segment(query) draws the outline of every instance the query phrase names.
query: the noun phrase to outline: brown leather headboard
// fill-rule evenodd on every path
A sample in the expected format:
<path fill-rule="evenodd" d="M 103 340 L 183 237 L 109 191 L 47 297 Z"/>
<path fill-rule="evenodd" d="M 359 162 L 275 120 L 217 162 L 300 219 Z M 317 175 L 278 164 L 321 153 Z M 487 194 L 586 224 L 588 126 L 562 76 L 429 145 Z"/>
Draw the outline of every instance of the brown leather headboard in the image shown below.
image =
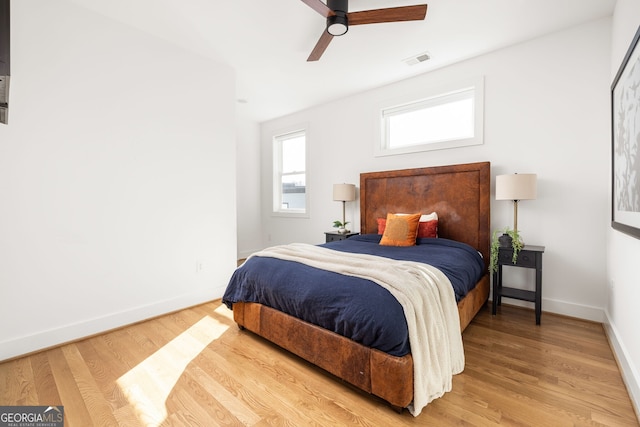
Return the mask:
<path fill-rule="evenodd" d="M 490 221 L 490 162 L 389 171 L 364 173 L 360 174 L 360 192 L 361 234 L 377 234 L 377 218 L 385 218 L 387 213 L 418 213 L 427 214 L 435 211 L 438 215 L 438 236 L 467 243 L 481 252 L 487 265 L 489 261 Z"/>

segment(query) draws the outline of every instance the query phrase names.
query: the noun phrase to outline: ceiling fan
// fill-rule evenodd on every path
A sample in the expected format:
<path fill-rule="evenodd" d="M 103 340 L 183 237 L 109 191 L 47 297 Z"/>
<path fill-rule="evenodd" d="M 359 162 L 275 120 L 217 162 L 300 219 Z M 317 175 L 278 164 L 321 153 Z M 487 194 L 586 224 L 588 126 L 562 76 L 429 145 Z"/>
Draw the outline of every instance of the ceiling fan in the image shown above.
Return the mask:
<path fill-rule="evenodd" d="M 326 29 L 322 34 L 316 45 L 306 61 L 318 61 L 335 35 L 340 36 L 345 34 L 348 30 L 349 25 L 356 25 L 391 22 L 422 20 L 426 17 L 427 4 L 360 11 L 348 13 L 348 0 L 327 0 L 326 4 L 319 0 L 303 0 L 301 1 L 326 18 Z"/>

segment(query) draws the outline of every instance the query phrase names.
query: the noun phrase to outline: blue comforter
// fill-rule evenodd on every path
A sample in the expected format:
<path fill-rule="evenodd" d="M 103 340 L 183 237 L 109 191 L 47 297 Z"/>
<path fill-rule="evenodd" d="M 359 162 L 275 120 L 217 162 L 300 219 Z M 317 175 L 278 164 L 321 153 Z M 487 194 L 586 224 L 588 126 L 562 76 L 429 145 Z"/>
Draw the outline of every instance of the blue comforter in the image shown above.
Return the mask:
<path fill-rule="evenodd" d="M 371 281 L 319 269 L 295 262 L 263 257 L 252 257 L 234 272 L 222 300 L 231 309 L 234 302 L 258 302 L 342 335 L 362 344 L 396 356 L 402 356 L 410 352 L 407 325 L 401 305 L 387 290 Z M 438 268 L 450 279 L 458 301 L 472 289 L 484 273 L 484 262 L 476 250 L 465 244 L 441 238 L 418 239 L 417 245 L 409 247 L 379 246 L 381 235 L 362 235 L 320 245 L 336 251 L 370 254 L 395 259 L 422 262 Z"/>

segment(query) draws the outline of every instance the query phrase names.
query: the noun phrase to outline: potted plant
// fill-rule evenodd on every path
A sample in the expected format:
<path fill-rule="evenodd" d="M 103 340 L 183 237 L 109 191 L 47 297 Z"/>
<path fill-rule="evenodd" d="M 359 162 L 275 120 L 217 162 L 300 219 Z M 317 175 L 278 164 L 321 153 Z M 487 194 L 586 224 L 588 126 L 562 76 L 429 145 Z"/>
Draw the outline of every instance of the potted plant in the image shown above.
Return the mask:
<path fill-rule="evenodd" d="M 524 245 L 520 236 L 517 230 L 512 230 L 507 227 L 503 230 L 497 230 L 493 232 L 490 250 L 490 263 L 489 268 L 490 272 L 495 273 L 497 270 L 497 265 L 499 249 L 501 247 L 511 247 L 513 250 L 512 262 L 515 264 L 517 261 L 519 252 L 523 247 Z M 498 235 L 499 231 L 503 234 Z"/>
<path fill-rule="evenodd" d="M 346 225 L 350 222 L 346 221 L 344 223 L 341 221 L 337 220 L 333 222 L 333 226 L 334 228 L 338 228 L 338 233 L 343 234 L 345 234 L 349 232 L 350 231 L 346 229 Z"/>

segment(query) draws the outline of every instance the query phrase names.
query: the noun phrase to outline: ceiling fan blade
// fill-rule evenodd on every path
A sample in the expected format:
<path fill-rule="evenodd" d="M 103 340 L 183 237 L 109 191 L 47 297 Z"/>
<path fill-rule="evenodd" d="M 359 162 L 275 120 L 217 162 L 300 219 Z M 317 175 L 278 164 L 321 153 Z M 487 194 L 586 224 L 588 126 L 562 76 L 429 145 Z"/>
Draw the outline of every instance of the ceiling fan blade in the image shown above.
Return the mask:
<path fill-rule="evenodd" d="M 303 4 L 304 3 L 326 18 L 327 17 L 335 15 L 335 12 L 329 8 L 326 4 L 319 0 L 302 0 Z"/>
<path fill-rule="evenodd" d="M 334 36 L 329 33 L 325 30 L 318 41 L 307 60 L 309 62 L 315 61 L 319 60 L 322 55 L 333 38 Z"/>
<path fill-rule="evenodd" d="M 352 12 L 347 14 L 349 25 L 356 25 L 378 23 L 406 21 L 421 20 L 425 19 L 428 5 L 424 4 L 424 5 L 420 5 L 369 10 L 364 11 Z"/>

